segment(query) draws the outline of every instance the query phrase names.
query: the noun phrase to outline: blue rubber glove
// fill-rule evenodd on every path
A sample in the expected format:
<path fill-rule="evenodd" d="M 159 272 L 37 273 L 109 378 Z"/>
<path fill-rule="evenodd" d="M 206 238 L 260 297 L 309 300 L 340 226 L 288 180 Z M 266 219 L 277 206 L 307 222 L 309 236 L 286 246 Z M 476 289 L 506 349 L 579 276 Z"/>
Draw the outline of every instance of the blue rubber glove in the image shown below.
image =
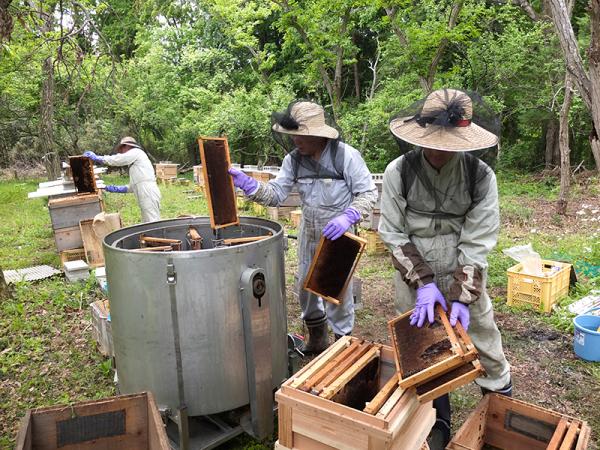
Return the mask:
<path fill-rule="evenodd" d="M 88 151 L 84 152 L 83 156 L 90 158 L 94 163 L 100 164 L 104 164 L 104 159 L 93 152 L 91 151 Z"/>
<path fill-rule="evenodd" d="M 127 193 L 128 191 L 128 186 L 108 185 L 107 185 L 105 189 L 107 192 L 116 193 Z"/>
<path fill-rule="evenodd" d="M 327 223 L 322 232 L 326 239 L 335 240 L 342 236 L 349 228 L 360 220 L 360 214 L 354 207 L 348 207 L 341 215 L 336 217 Z"/>
<path fill-rule="evenodd" d="M 257 180 L 247 175 L 242 171 L 232 167 L 228 171 L 233 179 L 234 186 L 239 188 L 243 191 L 245 195 L 251 195 L 255 193 L 258 188 L 259 184 Z"/>
<path fill-rule="evenodd" d="M 465 331 L 468 330 L 469 325 L 470 321 L 470 313 L 468 305 L 462 303 L 458 301 L 453 301 L 451 305 L 450 322 L 451 326 L 455 326 L 458 320 L 463 327 Z"/>
<path fill-rule="evenodd" d="M 430 323 L 433 323 L 435 315 L 435 304 L 439 303 L 445 311 L 447 311 L 447 307 L 445 299 L 435 283 L 431 282 L 417 289 L 417 295 L 415 308 L 410 317 L 410 325 L 415 325 L 420 328 L 423 326 L 426 317 Z"/>

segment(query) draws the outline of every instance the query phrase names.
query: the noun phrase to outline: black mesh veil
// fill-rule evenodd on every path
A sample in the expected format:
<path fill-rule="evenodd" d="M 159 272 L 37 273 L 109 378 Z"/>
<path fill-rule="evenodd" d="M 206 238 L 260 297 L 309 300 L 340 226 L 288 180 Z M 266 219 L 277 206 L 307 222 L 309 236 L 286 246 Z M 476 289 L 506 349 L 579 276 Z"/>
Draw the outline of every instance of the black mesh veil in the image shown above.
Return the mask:
<path fill-rule="evenodd" d="M 292 159 L 295 179 L 310 178 L 343 179 L 344 156 L 342 136 L 341 131 L 331 116 L 319 105 L 308 100 L 295 100 L 289 104 L 285 111 L 274 112 L 271 117 L 271 127 L 272 135 L 276 143 L 281 146 Z M 319 160 L 316 160 L 312 157 L 301 154 L 294 142 L 294 136 L 315 136 L 327 139 L 327 144 Z"/>
<path fill-rule="evenodd" d="M 390 127 L 404 157 L 402 167 L 403 190 L 406 194 L 414 179 L 418 179 L 433 192 L 437 205 L 443 204 L 444 193 L 436 192 L 424 173 L 421 155 L 421 148 L 444 149 L 445 142 L 461 159 L 464 178 L 474 206 L 487 194 L 488 183 L 481 181 L 489 175 L 490 168 L 494 168 L 498 153 L 497 137 L 500 133 L 500 122 L 497 116 L 478 94 L 472 92 L 444 89 L 433 92 L 426 98 L 414 103 L 394 116 L 390 121 Z M 431 213 L 441 218 L 449 215 L 445 212 L 437 211 Z"/>
<path fill-rule="evenodd" d="M 422 99 L 412 104 L 399 112 L 390 119 L 390 124 L 395 121 L 414 122 L 424 128 L 423 135 L 434 133 L 442 126 L 445 134 L 458 135 L 461 130 L 460 122 L 466 110 L 472 109 L 471 122 L 496 136 L 500 136 L 500 121 L 496 113 L 487 105 L 479 94 L 469 91 L 443 89 L 432 93 L 438 100 L 433 108 L 425 106 L 427 98 Z M 469 154 L 478 158 L 494 169 L 499 151 L 499 143 L 485 148 L 479 148 L 475 150 L 468 150 Z M 410 143 L 392 133 L 400 149 L 403 154 L 418 146 Z M 468 98 L 463 95 L 456 94 L 466 94 Z"/>

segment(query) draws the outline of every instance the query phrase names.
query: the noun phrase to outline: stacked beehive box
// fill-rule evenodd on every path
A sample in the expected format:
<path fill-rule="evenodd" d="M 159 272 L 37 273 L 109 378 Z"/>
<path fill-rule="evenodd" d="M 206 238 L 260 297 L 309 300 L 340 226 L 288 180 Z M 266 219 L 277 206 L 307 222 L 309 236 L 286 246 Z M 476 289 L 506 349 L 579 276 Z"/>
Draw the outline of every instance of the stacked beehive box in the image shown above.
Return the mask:
<path fill-rule="evenodd" d="M 435 412 L 430 401 L 420 404 L 414 391 L 400 388 L 394 366 L 394 357 L 392 348 L 384 345 L 372 343 L 351 337 L 343 337 L 327 350 L 282 385 L 276 396 L 279 407 L 279 439 L 275 447 L 281 449 L 330 449 L 334 448 L 357 449 L 421 449 L 429 432 L 435 421 Z"/>
<path fill-rule="evenodd" d="M 155 168 L 156 176 L 157 180 L 164 182 L 169 182 L 174 179 L 177 179 L 177 169 L 179 164 L 176 164 L 168 162 L 163 162 L 155 164 Z"/>

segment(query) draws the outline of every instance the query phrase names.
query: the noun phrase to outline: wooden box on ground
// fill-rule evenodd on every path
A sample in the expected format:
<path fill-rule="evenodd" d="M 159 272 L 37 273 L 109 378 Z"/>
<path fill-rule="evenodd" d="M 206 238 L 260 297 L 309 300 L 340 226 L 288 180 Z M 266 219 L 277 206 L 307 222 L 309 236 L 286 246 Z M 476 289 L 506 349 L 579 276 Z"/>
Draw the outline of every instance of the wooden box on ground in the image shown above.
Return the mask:
<path fill-rule="evenodd" d="M 360 221 L 360 227 L 369 230 L 377 231 L 379 223 L 381 213 L 380 209 L 374 208 L 367 218 Z"/>
<path fill-rule="evenodd" d="M 111 322 L 108 318 L 110 314 L 109 304 L 108 300 L 97 300 L 90 305 L 92 321 L 92 334 L 95 341 L 97 342 L 99 351 L 105 356 L 111 357 L 114 356 L 114 350 L 113 346 Z"/>
<path fill-rule="evenodd" d="M 501 450 L 557 450 L 561 449 L 570 450 L 582 450 L 587 448 L 591 431 L 587 423 L 571 417 L 511 398 L 497 394 L 487 394 L 481 401 L 477 407 L 469 416 L 446 448 L 450 450 L 480 450 L 483 446 Z"/>
<path fill-rule="evenodd" d="M 298 208 L 295 206 L 280 206 L 278 207 L 268 207 L 267 212 L 269 219 L 277 221 L 280 220 L 289 219 L 292 211 L 294 211 Z"/>
<path fill-rule="evenodd" d="M 48 204 L 48 208 L 52 224 L 54 230 L 72 227 L 78 227 L 79 221 L 83 220 L 92 219 L 98 214 L 103 211 L 103 206 L 99 194 L 86 194 L 84 195 L 77 195 L 49 200 Z"/>
<path fill-rule="evenodd" d="M 193 167 L 193 179 L 196 184 L 200 186 L 204 186 L 204 178 L 202 172 L 202 165 L 196 165 L 194 166 Z"/>
<path fill-rule="evenodd" d="M 507 290 L 507 305 L 528 305 L 546 312 L 551 312 L 553 305 L 560 299 L 566 296 L 568 293 L 570 278 L 571 264 L 546 260 L 542 260 L 542 270 L 545 276 L 536 276 L 521 273 L 524 265 L 518 264 L 512 267 L 507 270 L 508 283 Z"/>
<path fill-rule="evenodd" d="M 420 401 L 428 401 L 450 392 L 465 384 L 485 374 L 484 370 L 477 359 L 478 354 L 471 340 L 459 322 L 455 327 L 451 326 L 444 310 L 438 305 L 436 309 L 435 319 L 432 324 L 426 323 L 423 327 L 419 328 L 410 325 L 412 310 L 388 322 L 389 329 L 393 347 L 400 387 L 405 388 L 415 387 L 417 395 Z"/>
<path fill-rule="evenodd" d="M 377 450 L 381 449 L 416 450 L 421 448 L 435 421 L 435 412 L 430 402 L 420 406 L 413 389 L 403 390 L 398 386 L 393 359 L 393 350 L 388 346 L 365 342 L 353 337 L 343 337 L 284 383 L 275 396 L 278 403 L 279 425 L 277 448 L 307 450 L 352 449 Z M 351 354 L 358 351 L 359 359 L 352 359 Z"/>
<path fill-rule="evenodd" d="M 361 234 L 366 240 L 366 253 L 369 255 L 373 255 L 382 254 L 386 252 L 386 248 L 377 231 L 375 230 L 362 230 Z"/>
<path fill-rule="evenodd" d="M 156 175 L 157 179 L 162 180 L 168 180 L 172 178 L 177 178 L 177 168 L 179 164 L 168 163 L 164 162 L 166 163 L 161 163 L 155 164 Z"/>
<path fill-rule="evenodd" d="M 228 172 L 230 165 L 230 156 L 227 137 L 199 137 L 198 139 L 208 204 L 211 224 L 211 228 L 216 229 L 239 224 L 239 220 L 236 202 L 235 190 L 232 178 Z"/>
<path fill-rule="evenodd" d="M 292 226 L 295 228 L 299 228 L 302 218 L 302 210 L 298 209 L 291 212 L 290 215 Z"/>
<path fill-rule="evenodd" d="M 84 248 L 76 248 L 74 249 L 64 250 L 60 252 L 60 256 L 61 266 L 64 266 L 64 263 L 70 261 L 85 260 L 85 252 Z"/>
<path fill-rule="evenodd" d="M 165 430 L 153 397 L 151 393 L 139 393 L 61 406 L 28 410 L 22 422 L 17 437 L 15 450 L 55 450 L 60 448 L 65 450 L 86 449 L 137 450 L 170 450 Z"/>
<path fill-rule="evenodd" d="M 336 240 L 326 239 L 323 235 L 319 242 L 303 286 L 305 290 L 320 296 L 325 300 L 337 305 L 341 303 L 347 287 L 365 247 L 366 241 L 350 233 L 345 233 Z"/>
<path fill-rule="evenodd" d="M 265 183 L 269 181 L 271 179 L 275 177 L 272 173 L 268 172 L 260 171 L 253 171 L 248 174 L 248 175 L 260 182 L 264 182 Z"/>
<path fill-rule="evenodd" d="M 83 242 L 79 225 L 75 226 L 54 230 L 54 234 L 55 242 L 58 252 L 61 252 L 65 250 L 75 249 L 83 247 Z"/>

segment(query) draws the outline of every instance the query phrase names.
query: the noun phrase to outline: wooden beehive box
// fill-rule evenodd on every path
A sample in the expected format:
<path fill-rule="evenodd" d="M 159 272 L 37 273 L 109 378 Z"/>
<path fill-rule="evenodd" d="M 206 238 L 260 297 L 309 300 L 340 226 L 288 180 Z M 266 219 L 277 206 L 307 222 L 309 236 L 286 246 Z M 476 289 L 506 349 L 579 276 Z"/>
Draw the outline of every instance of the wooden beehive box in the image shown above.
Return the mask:
<path fill-rule="evenodd" d="M 98 194 L 84 194 L 80 195 L 74 195 L 62 198 L 52 199 L 48 200 L 48 208 L 52 224 L 53 230 L 78 226 L 80 220 L 92 219 L 98 214 L 103 211 L 103 206 L 101 198 Z"/>
<path fill-rule="evenodd" d="M 346 335 L 284 383 L 275 396 L 278 403 L 279 425 L 277 448 L 284 449 L 314 450 L 339 449 L 391 449 L 414 450 L 421 448 L 435 421 L 435 412 L 430 402 L 420 405 L 413 389 L 405 390 L 398 386 L 392 347 L 366 342 Z"/>
<path fill-rule="evenodd" d="M 336 240 L 326 239 L 323 235 L 319 242 L 304 284 L 304 289 L 315 294 L 332 303 L 338 305 L 343 301 L 344 294 L 366 245 L 366 241 L 350 233 L 346 233 Z"/>
<path fill-rule="evenodd" d="M 394 349 L 394 354 L 399 380 L 399 385 L 403 388 L 415 387 L 420 401 L 429 401 L 453 390 L 485 374 L 478 360 L 478 354 L 471 340 L 459 322 L 453 328 L 442 308 L 438 305 L 436 309 L 433 325 L 426 320 L 424 326 L 420 328 L 410 325 L 410 318 L 412 310 L 388 322 L 389 329 Z"/>
<path fill-rule="evenodd" d="M 138 450 L 170 450 L 166 433 L 152 394 L 147 392 L 136 394 L 126 395 L 74 404 L 29 410 L 21 423 L 16 442 L 15 450 L 53 450 L 62 449 L 66 450 L 85 449 Z"/>
<path fill-rule="evenodd" d="M 156 177 L 160 180 L 169 180 L 173 178 L 177 178 L 177 169 L 179 164 L 170 163 L 166 162 L 162 162 L 155 165 Z"/>
<path fill-rule="evenodd" d="M 582 450 L 588 448 L 591 430 L 586 422 L 521 401 L 497 394 L 487 394 L 481 401 L 477 407 L 470 415 L 447 446 L 447 450 L 479 450 L 483 448 L 492 448 L 500 450 L 557 450 L 561 449 L 570 450 Z"/>
<path fill-rule="evenodd" d="M 235 190 L 232 178 L 228 172 L 230 165 L 230 156 L 227 138 L 223 137 L 201 137 L 198 139 L 200 150 L 201 159 L 210 217 L 211 227 L 216 229 L 239 224 L 239 220 L 236 201 Z"/>
<path fill-rule="evenodd" d="M 78 194 L 93 193 L 97 193 L 98 190 L 96 184 L 92 160 L 90 158 L 82 156 L 73 156 L 69 158 L 69 164 L 73 180 Z"/>

